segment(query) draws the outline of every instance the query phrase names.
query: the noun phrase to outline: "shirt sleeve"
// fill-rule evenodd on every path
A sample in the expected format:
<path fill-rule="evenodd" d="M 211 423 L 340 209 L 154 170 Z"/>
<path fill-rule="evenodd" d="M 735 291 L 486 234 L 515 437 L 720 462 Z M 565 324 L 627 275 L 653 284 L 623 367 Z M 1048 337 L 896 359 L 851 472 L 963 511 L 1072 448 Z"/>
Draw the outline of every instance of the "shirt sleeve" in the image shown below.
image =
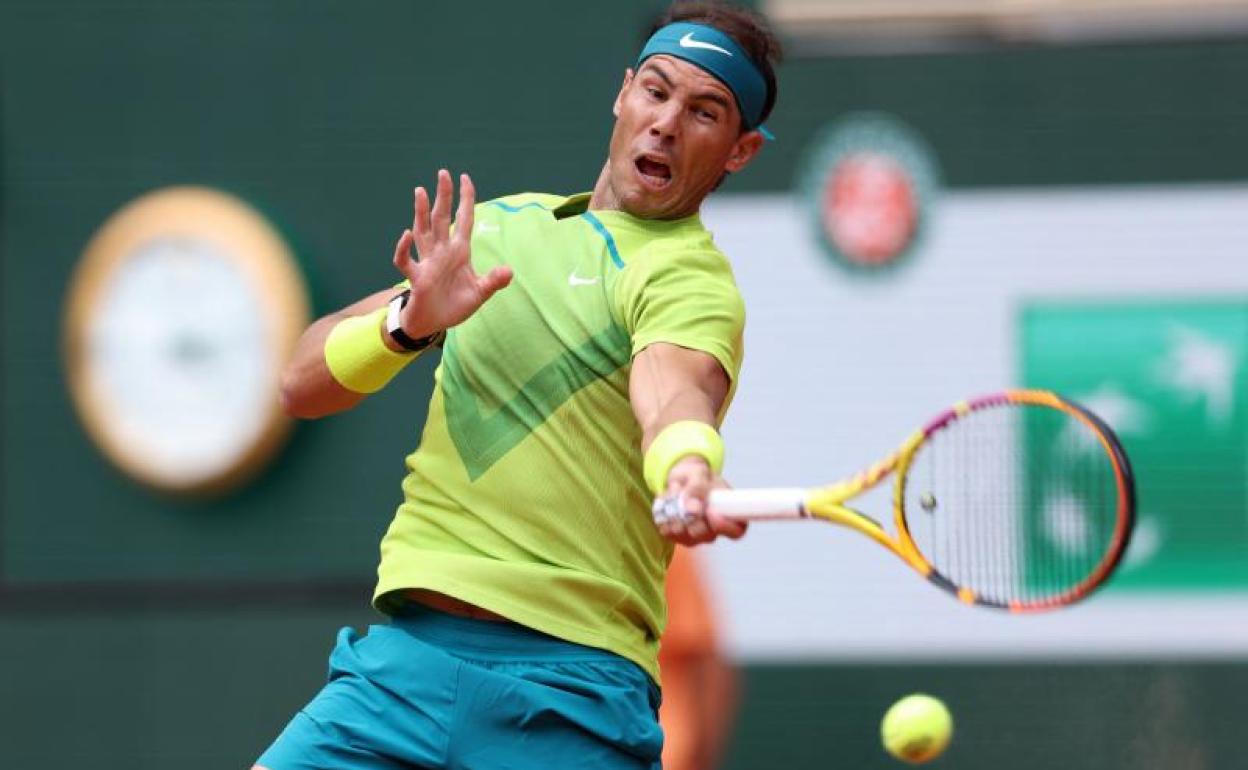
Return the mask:
<path fill-rule="evenodd" d="M 639 253 L 622 271 L 615 293 L 620 318 L 631 338 L 631 355 L 635 355 L 653 343 L 664 342 L 710 354 L 719 362 L 735 387 L 743 357 L 744 303 L 726 258 L 717 251 L 655 251 Z"/>

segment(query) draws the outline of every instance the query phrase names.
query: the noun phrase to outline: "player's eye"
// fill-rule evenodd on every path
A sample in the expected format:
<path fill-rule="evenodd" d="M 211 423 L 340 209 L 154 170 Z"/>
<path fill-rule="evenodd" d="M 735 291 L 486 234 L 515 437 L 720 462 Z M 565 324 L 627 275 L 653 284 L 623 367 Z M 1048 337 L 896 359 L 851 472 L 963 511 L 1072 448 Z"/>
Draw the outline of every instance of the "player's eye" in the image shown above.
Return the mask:
<path fill-rule="evenodd" d="M 720 117 L 716 111 L 706 108 L 698 108 L 696 111 L 697 118 L 701 121 L 707 123 L 717 123 Z"/>
<path fill-rule="evenodd" d="M 661 101 L 664 97 L 664 93 L 659 89 L 655 87 L 647 87 L 646 90 L 649 96 L 653 99 L 657 101 Z"/>

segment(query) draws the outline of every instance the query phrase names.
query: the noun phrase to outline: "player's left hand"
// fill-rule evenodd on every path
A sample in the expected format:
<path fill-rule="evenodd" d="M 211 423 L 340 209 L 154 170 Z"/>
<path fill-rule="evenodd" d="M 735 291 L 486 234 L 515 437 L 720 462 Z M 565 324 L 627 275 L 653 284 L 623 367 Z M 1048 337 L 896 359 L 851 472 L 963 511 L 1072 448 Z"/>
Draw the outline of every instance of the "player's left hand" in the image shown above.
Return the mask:
<path fill-rule="evenodd" d="M 413 228 L 404 231 L 395 248 L 392 264 L 410 283 L 411 299 L 404 307 L 400 319 L 404 332 L 416 339 L 455 326 L 471 315 L 495 293 L 509 284 L 512 278 L 511 267 L 496 266 L 482 276 L 474 271 L 470 260 L 475 200 L 475 189 L 468 174 L 460 175 L 460 198 L 452 229 L 451 209 L 454 192 L 451 176 L 447 170 L 439 170 L 435 198 L 431 208 L 428 192 L 422 187 L 415 188 Z M 414 247 L 420 260 L 412 259 L 411 252 Z"/>
<path fill-rule="evenodd" d="M 745 534 L 748 523 L 718 516 L 709 510 L 708 499 L 711 489 L 728 487 L 722 478 L 715 476 L 705 458 L 691 455 L 683 458 L 675 464 L 669 474 L 666 496 L 681 500 L 684 516 L 667 519 L 658 525 L 662 536 L 680 545 L 691 546 L 710 542 L 721 536 L 736 540 Z"/>

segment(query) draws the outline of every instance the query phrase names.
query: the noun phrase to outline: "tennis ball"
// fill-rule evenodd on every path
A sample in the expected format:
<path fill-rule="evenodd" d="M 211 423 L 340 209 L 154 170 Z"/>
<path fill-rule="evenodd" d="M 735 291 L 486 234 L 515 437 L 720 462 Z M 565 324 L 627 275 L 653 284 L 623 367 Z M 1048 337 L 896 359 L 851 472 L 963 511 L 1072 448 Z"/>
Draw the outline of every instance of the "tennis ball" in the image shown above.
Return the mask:
<path fill-rule="evenodd" d="M 884 715 L 881 725 L 882 740 L 887 751 L 895 757 L 911 764 L 925 763 L 939 756 L 947 747 L 952 737 L 953 725 L 951 714 L 942 701 L 929 695 L 915 693 L 902 698 L 892 705 Z"/>

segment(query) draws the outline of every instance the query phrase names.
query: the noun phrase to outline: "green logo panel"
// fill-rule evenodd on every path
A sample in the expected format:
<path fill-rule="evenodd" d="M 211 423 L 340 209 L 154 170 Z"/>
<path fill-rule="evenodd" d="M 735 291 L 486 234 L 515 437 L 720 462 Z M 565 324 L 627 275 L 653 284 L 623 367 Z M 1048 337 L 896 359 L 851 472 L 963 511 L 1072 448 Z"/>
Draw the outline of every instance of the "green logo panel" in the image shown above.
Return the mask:
<path fill-rule="evenodd" d="M 1047 303 L 1029 306 L 1021 316 L 1021 382 L 1028 386 L 1054 390 L 1085 405 L 1113 427 L 1131 458 L 1137 486 L 1137 527 L 1123 566 L 1113 582 L 1114 587 L 1145 589 L 1244 589 L 1248 587 L 1248 419 L 1245 409 L 1245 354 L 1248 349 L 1248 302 Z M 1036 484 L 1030 484 L 1024 508 L 1033 546 L 1027 556 L 1028 565 L 1044 563 L 1047 549 L 1061 545 L 1046 540 L 1043 517 L 1045 504 Z M 1044 426 L 1026 425 L 1028 457 L 1034 459 L 1054 442 Z M 1039 574 L 1028 574 L 1029 581 L 1044 581 Z"/>

